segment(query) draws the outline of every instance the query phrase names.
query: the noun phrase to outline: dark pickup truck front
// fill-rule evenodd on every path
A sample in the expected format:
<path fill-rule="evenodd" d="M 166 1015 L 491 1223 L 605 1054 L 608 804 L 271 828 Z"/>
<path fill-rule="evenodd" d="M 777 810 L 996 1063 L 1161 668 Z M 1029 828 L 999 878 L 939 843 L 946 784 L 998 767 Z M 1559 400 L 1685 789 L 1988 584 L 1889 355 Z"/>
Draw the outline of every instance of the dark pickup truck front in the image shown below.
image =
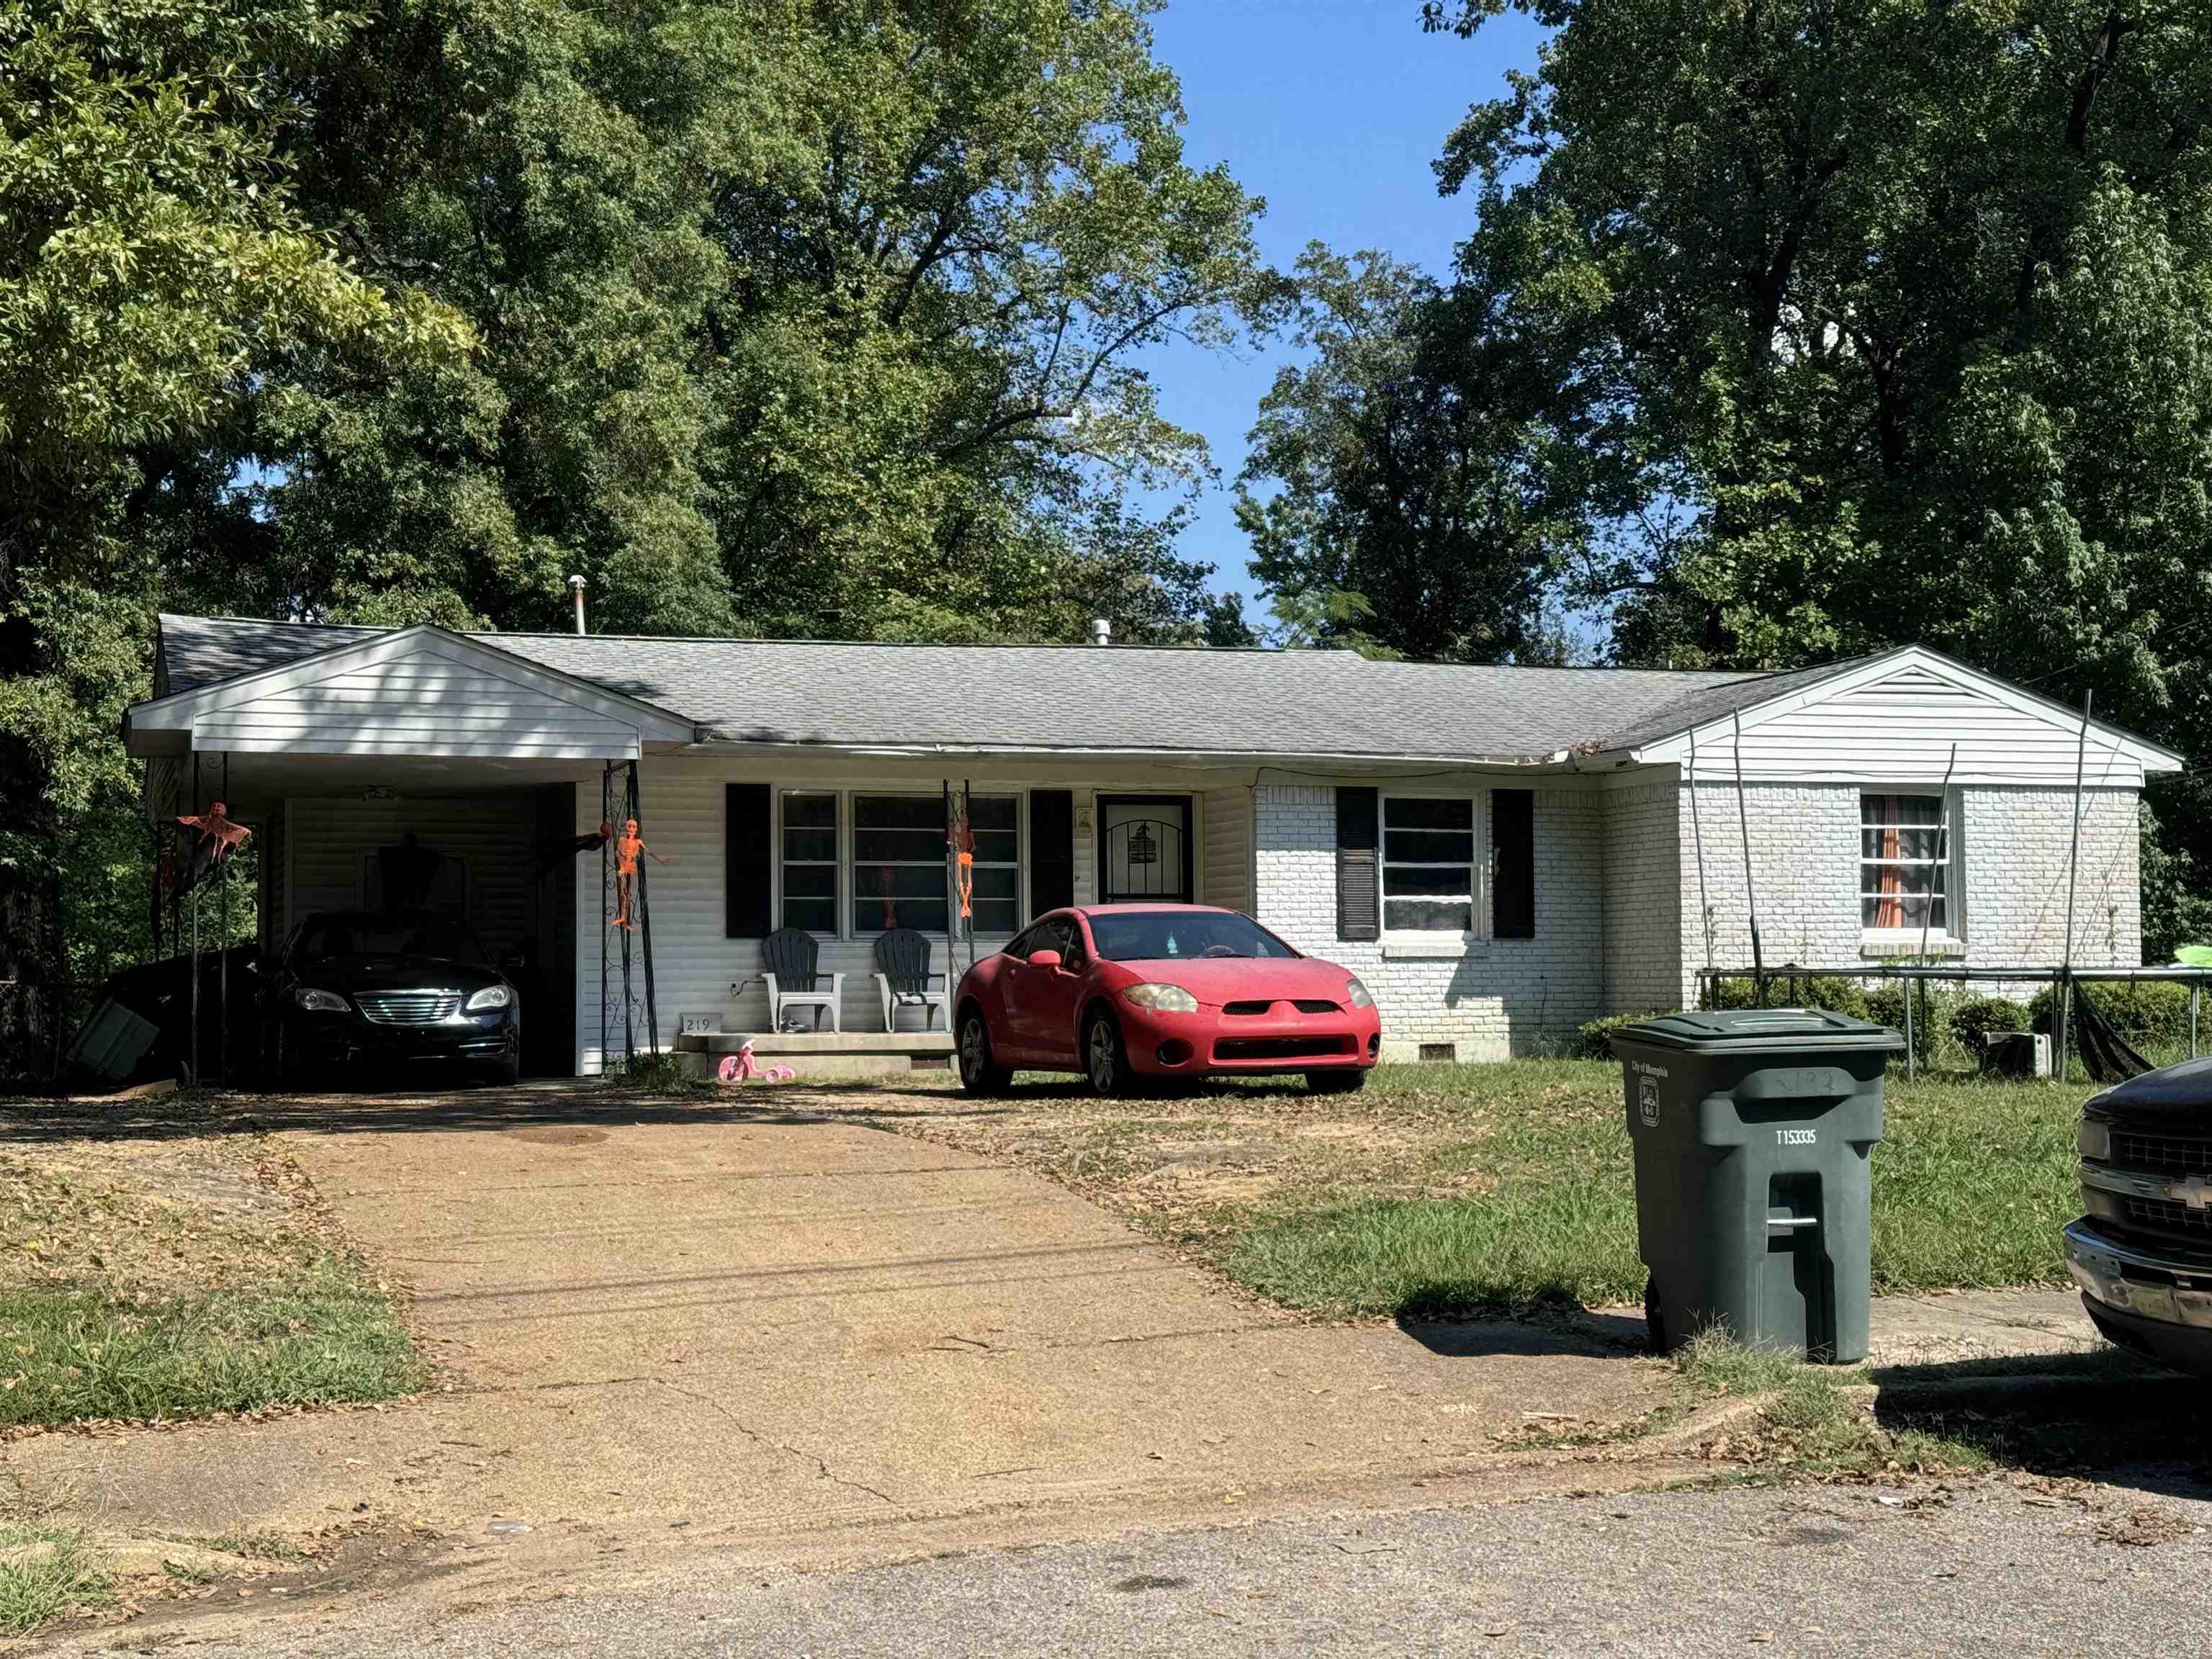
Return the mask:
<path fill-rule="evenodd" d="M 2087 1310 L 2100 1329 L 2114 1343 L 2181 1370 L 2212 1376 L 2212 1057 L 2146 1073 L 2096 1096 L 2087 1103 L 2078 1134 L 2084 1216 L 2064 1230 L 2064 1249 L 2069 1272 L 2082 1291 Z"/>

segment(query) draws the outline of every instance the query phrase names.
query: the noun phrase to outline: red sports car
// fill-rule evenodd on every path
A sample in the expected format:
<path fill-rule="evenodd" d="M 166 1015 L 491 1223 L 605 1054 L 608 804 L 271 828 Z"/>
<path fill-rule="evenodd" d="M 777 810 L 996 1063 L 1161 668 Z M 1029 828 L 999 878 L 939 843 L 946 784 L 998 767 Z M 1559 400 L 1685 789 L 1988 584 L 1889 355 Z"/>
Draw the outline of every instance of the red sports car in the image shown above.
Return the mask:
<path fill-rule="evenodd" d="M 1357 1091 L 1380 1054 L 1380 1018 L 1367 988 L 1340 966 L 1305 956 L 1240 913 L 1201 905 L 1122 904 L 1055 910 L 1031 925 L 1000 952 L 975 964 L 962 979 L 954 1002 L 961 1080 L 970 1093 L 1000 1091 L 1016 1068 L 1083 1073 L 1100 1095 L 1124 1092 L 1138 1079 L 1301 1073 L 1317 1092 Z"/>

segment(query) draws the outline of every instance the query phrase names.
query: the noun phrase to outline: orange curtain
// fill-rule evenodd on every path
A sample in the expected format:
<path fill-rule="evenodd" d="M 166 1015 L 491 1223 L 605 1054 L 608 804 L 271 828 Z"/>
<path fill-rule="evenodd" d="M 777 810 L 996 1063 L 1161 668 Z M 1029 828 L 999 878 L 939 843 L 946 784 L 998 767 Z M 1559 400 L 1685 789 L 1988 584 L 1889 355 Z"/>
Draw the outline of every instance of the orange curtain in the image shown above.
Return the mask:
<path fill-rule="evenodd" d="M 1891 862 L 1879 866 L 1875 926 L 1880 928 L 1899 928 L 1905 925 L 1903 869 L 1898 863 Z M 1878 842 L 1878 857 L 1889 861 L 1899 859 L 1901 853 L 1902 799 L 1895 794 L 1879 797 L 1881 831 Z"/>

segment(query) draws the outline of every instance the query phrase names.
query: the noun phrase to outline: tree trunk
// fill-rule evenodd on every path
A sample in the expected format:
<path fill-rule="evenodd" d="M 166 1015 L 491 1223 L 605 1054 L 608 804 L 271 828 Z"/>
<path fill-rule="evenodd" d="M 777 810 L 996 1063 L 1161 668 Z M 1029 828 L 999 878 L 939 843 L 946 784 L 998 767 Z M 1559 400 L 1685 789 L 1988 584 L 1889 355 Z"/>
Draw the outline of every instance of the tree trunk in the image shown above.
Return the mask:
<path fill-rule="evenodd" d="M 27 859 L 0 861 L 0 1078 L 49 1078 L 56 1065 L 62 1040 L 64 957 L 61 942 L 59 875 L 50 860 L 58 833 L 58 817 L 49 794 L 46 770 L 27 743 L 11 734 L 0 733 L 0 800 L 7 800 L 14 830 L 27 843 Z"/>

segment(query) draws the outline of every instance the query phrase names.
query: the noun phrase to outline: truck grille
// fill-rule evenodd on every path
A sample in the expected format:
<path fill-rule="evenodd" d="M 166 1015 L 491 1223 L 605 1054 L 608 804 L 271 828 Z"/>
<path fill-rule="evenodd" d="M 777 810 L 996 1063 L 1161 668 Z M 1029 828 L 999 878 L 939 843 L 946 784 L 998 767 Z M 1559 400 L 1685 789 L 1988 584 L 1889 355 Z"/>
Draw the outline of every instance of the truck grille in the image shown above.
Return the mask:
<path fill-rule="evenodd" d="M 2112 1133 L 2112 1162 L 2119 1167 L 2180 1176 L 2196 1175 L 2212 1176 L 2212 1139 L 2192 1136 L 2177 1136 L 2114 1126 Z"/>
<path fill-rule="evenodd" d="M 2121 1200 L 2128 1223 L 2160 1232 L 2185 1236 L 2212 1236 L 2212 1209 L 2194 1209 L 2176 1201 L 2130 1195 Z"/>
<path fill-rule="evenodd" d="M 459 1012 L 462 999 L 459 994 L 432 990 L 362 994 L 355 999 L 363 1016 L 373 1023 L 401 1026 L 429 1025 L 443 1022 Z"/>

